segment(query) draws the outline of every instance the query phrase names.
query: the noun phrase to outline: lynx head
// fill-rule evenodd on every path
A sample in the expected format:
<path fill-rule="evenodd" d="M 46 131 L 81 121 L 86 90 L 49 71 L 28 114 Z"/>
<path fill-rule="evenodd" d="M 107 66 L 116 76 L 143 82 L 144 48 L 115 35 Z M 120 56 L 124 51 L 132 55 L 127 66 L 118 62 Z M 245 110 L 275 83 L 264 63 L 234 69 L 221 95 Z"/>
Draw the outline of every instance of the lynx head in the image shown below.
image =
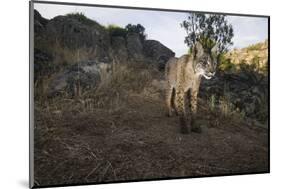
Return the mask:
<path fill-rule="evenodd" d="M 215 75 L 217 63 L 217 45 L 216 45 L 210 50 L 209 51 L 205 50 L 201 44 L 202 43 L 197 42 L 194 46 L 193 50 L 194 60 L 193 64 L 195 72 L 195 73 L 204 76 L 206 79 L 210 79 Z"/>

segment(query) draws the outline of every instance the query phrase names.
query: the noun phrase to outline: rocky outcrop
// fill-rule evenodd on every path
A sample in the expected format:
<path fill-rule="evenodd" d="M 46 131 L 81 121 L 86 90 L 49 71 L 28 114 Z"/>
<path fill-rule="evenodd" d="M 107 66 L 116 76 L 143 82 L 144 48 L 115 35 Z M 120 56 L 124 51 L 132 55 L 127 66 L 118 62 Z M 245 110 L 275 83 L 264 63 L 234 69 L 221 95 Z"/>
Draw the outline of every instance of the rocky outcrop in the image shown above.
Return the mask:
<path fill-rule="evenodd" d="M 170 59 L 170 58 L 175 56 L 175 53 L 165 46 L 158 41 L 154 40 L 146 40 L 144 43 L 144 52 L 146 56 L 146 57 L 150 57 L 153 60 L 157 62 L 160 70 L 163 70 L 165 67 L 166 62 Z"/>
<path fill-rule="evenodd" d="M 35 34 L 40 34 L 44 32 L 45 32 L 45 28 L 48 22 L 48 20 L 42 17 L 38 11 L 34 10 L 34 30 Z"/>
<path fill-rule="evenodd" d="M 127 50 L 126 41 L 127 40 L 123 37 L 119 36 L 115 37 L 112 37 L 111 41 L 112 53 L 114 57 L 112 58 L 118 63 L 127 62 L 129 57 Z"/>
<path fill-rule="evenodd" d="M 109 53 L 110 49 L 110 39 L 105 28 L 95 22 L 90 20 L 86 21 L 80 21 L 79 15 L 73 16 L 58 16 L 50 20 L 46 26 L 46 33 L 48 37 L 48 41 L 55 43 L 59 43 L 63 48 L 67 48 L 72 50 L 79 49 L 85 49 L 89 52 L 91 52 L 93 56 L 95 61 L 105 62 L 109 62 L 111 61 Z M 86 18 L 80 16 L 84 19 L 88 19 Z"/>
<path fill-rule="evenodd" d="M 232 112 L 239 112 L 249 118 L 253 118 L 261 122 L 266 123 L 268 120 L 268 72 L 267 68 L 268 64 L 268 44 L 267 41 L 259 43 L 240 49 L 235 49 L 227 53 L 223 57 L 225 61 L 220 62 L 220 68 L 225 64 L 229 66 L 233 69 L 218 69 L 215 77 L 209 80 L 203 79 L 200 88 L 200 96 L 207 101 L 210 101 L 211 96 L 216 97 L 216 102 L 219 106 L 221 98 L 227 102 L 226 107 Z"/>
<path fill-rule="evenodd" d="M 263 116 L 267 113 L 268 85 L 268 77 L 264 75 L 260 74 L 256 72 L 249 72 L 227 73 L 219 72 L 215 77 L 210 80 L 203 79 L 200 88 L 200 96 L 208 101 L 209 101 L 211 96 L 215 95 L 218 104 L 219 99 L 226 98 L 228 102 L 232 105 L 232 111 L 237 111 L 245 113 L 245 116 L 257 119 L 258 120 L 265 121 Z"/>
<path fill-rule="evenodd" d="M 53 58 L 51 55 L 45 52 L 40 50 L 41 49 L 35 49 L 34 52 L 34 63 L 35 61 L 34 68 L 34 80 L 36 81 L 40 76 L 44 75 L 48 75 L 54 72 L 54 67 L 51 62 L 52 62 Z"/>
<path fill-rule="evenodd" d="M 52 19 L 48 20 L 42 17 L 39 12 L 35 10 L 34 13 L 35 35 L 35 60 L 34 64 L 35 70 L 35 80 L 45 77 L 52 78 L 49 87 L 49 94 L 54 94 L 65 89 L 69 89 L 76 85 L 77 76 L 79 75 L 79 87 L 86 88 L 88 87 L 93 88 L 98 84 L 101 71 L 100 65 L 107 65 L 109 68 L 112 63 L 145 63 L 156 64 L 162 70 L 169 58 L 176 54 L 158 41 L 152 40 L 144 40 L 138 33 L 130 32 L 122 36 L 111 36 L 107 28 L 94 21 L 89 19 L 82 14 L 70 14 L 63 16 L 57 16 Z M 83 68 L 89 68 L 88 72 Z"/>
<path fill-rule="evenodd" d="M 80 96 L 83 91 L 88 89 L 92 89 L 96 87 L 100 81 L 102 76 L 110 72 L 111 68 L 110 64 L 100 63 L 99 63 L 92 61 L 84 61 L 80 62 L 77 62 L 75 65 L 71 66 L 64 70 L 56 74 L 54 74 L 49 85 L 49 90 L 47 94 L 49 96 L 53 96 L 63 90 L 75 96 L 76 96 L 80 94 Z"/>
<path fill-rule="evenodd" d="M 131 59 L 134 60 L 139 61 L 143 61 L 144 59 L 143 48 L 143 44 L 141 40 L 140 39 L 139 35 L 135 33 L 129 33 L 127 37 L 127 47 L 128 53 Z"/>

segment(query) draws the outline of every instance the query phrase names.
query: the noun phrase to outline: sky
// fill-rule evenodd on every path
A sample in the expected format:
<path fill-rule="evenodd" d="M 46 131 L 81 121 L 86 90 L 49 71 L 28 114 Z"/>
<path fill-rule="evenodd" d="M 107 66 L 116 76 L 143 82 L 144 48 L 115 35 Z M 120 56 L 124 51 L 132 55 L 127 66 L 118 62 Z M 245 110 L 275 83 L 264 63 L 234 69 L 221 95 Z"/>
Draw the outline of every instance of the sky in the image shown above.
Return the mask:
<path fill-rule="evenodd" d="M 186 53 L 188 48 L 184 41 L 187 32 L 180 25 L 181 22 L 187 18 L 187 13 L 183 12 L 170 12 L 146 10 L 128 9 L 113 8 L 91 7 L 67 5 L 45 4 L 35 3 L 34 8 L 39 11 L 42 16 L 49 19 L 59 15 L 64 15 L 70 13 L 80 12 L 89 18 L 92 19 L 105 26 L 112 24 L 124 27 L 128 24 L 142 24 L 145 28 L 145 32 L 147 35 L 147 39 L 153 39 L 159 41 L 176 53 L 176 56 L 180 56 Z M 267 18 L 259 17 L 233 16 L 227 16 L 227 20 L 232 25 L 234 30 L 233 45 L 231 48 L 242 48 L 255 43 L 261 42 L 268 38 L 268 22 Z"/>

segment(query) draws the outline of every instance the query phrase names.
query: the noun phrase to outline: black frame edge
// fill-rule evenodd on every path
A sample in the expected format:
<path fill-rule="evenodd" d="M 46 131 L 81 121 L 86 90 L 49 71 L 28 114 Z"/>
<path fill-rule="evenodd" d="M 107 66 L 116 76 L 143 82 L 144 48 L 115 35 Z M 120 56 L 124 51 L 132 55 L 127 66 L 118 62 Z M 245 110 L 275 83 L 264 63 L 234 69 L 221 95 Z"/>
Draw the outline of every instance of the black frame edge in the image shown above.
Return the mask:
<path fill-rule="evenodd" d="M 33 94 L 34 88 L 33 76 L 34 58 L 34 1 L 32 0 L 30 1 L 29 2 L 29 188 L 33 188 L 34 186 L 34 118 L 34 92 Z"/>
<path fill-rule="evenodd" d="M 270 157 L 271 157 L 270 154 L 270 132 L 271 128 L 270 121 L 270 103 L 271 105 L 270 100 L 270 66 L 271 68 L 270 59 L 270 17 L 268 17 L 268 170 L 270 174 L 270 171 L 271 166 L 270 161 L 271 163 Z"/>

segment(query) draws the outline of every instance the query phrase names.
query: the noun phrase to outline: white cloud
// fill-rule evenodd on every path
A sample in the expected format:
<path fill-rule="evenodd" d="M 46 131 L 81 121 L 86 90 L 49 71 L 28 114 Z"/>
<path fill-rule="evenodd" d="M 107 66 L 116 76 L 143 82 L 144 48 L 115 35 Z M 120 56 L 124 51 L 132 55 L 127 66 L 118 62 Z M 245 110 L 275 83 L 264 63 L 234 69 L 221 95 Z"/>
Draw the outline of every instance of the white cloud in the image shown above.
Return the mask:
<path fill-rule="evenodd" d="M 233 16 L 229 16 L 228 18 L 229 22 L 233 25 L 234 31 L 234 37 L 233 39 L 234 43 L 233 47 L 235 48 L 239 48 L 247 46 L 251 44 L 255 44 L 255 43 L 263 41 L 268 38 L 268 20 L 267 18 L 257 17 L 249 17 Z"/>

